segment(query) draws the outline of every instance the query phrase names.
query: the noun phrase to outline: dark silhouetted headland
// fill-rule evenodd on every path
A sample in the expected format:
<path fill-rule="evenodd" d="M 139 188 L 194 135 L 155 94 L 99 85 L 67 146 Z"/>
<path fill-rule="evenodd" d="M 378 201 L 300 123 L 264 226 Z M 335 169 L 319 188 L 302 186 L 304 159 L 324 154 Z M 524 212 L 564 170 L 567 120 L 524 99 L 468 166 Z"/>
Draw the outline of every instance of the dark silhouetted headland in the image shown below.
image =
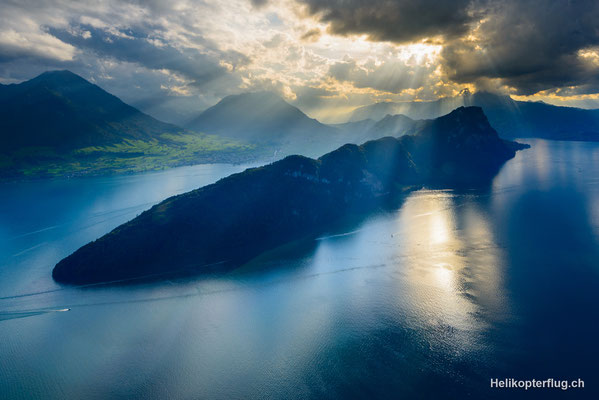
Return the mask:
<path fill-rule="evenodd" d="M 351 213 L 364 213 L 382 206 L 390 199 L 408 189 L 428 185 L 447 187 L 466 186 L 470 187 L 488 183 L 504 163 L 515 155 L 516 151 L 528 146 L 500 139 L 479 107 L 460 108 L 435 120 L 420 122 L 413 135 L 396 138 L 388 137 L 368 142 L 360 146 L 348 144 L 317 159 L 293 156 L 260 168 L 253 168 L 220 180 L 216 183 L 166 200 L 97 240 L 84 246 L 57 264 L 53 272 L 54 279 L 60 282 L 79 284 L 125 279 L 218 263 L 224 268 L 231 268 L 270 249 L 296 239 L 316 234 L 324 227 Z"/>

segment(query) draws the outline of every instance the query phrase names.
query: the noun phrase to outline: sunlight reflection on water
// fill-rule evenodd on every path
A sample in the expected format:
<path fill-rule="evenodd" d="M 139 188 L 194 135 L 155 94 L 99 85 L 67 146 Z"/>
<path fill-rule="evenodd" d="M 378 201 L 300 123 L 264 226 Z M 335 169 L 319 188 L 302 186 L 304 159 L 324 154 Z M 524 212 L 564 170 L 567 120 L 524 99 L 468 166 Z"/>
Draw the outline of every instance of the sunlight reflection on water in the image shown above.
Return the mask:
<path fill-rule="evenodd" d="M 509 373 L 532 373 L 541 376 L 580 372 L 579 365 L 596 365 L 597 277 L 599 250 L 599 181 L 596 176 L 599 148 L 596 144 L 531 141 L 533 148 L 520 153 L 506 164 L 489 189 L 477 191 L 422 190 L 410 193 L 397 209 L 374 214 L 349 228 L 323 234 L 318 240 L 288 246 L 257 258 L 233 273 L 218 277 L 201 277 L 129 286 L 86 288 L 59 287 L 50 280 L 51 268 L 62 256 L 149 207 L 148 203 L 241 169 L 229 166 L 177 170 L 158 175 L 22 186 L 11 190 L 11 196 L 0 199 L 0 250 L 2 257 L 0 292 L 4 320 L 0 322 L 0 397 L 90 398 L 123 397 L 152 398 L 385 398 L 391 393 L 407 397 L 442 398 L 488 398 L 488 377 Z M 8 298 L 12 293 L 55 290 L 32 297 Z M 22 314 L 71 307 L 69 312 Z M 65 195 L 52 201 L 57 190 Z M 37 198 L 49 198 L 41 205 Z"/>

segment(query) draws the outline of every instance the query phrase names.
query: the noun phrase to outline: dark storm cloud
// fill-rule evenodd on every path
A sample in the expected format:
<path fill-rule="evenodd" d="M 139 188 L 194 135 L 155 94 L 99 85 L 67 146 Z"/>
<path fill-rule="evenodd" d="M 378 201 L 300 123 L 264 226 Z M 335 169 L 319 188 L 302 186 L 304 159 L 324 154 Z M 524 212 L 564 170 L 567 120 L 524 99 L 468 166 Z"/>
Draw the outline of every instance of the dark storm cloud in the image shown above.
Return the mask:
<path fill-rule="evenodd" d="M 472 21 L 473 15 L 469 9 L 469 0 L 440 1 L 436 0 L 337 0 L 297 0 L 307 5 L 310 13 L 317 15 L 321 21 L 330 23 L 330 29 L 332 33 L 344 35 L 353 34 L 366 34 L 372 40 L 391 41 L 399 43 L 409 42 L 435 36 L 454 37 L 464 34 L 468 29 L 468 23 Z"/>
<path fill-rule="evenodd" d="M 544 0 L 502 0 L 498 1 L 482 0 L 453 1 L 373 0 L 297 0 L 307 6 L 309 12 L 324 22 L 329 23 L 329 31 L 338 35 L 367 34 L 370 40 L 402 43 L 436 37 L 444 45 L 440 62 L 448 80 L 460 83 L 474 83 L 487 89 L 490 85 L 506 85 L 516 90 L 519 94 L 533 94 L 539 91 L 563 87 L 578 86 L 577 93 L 589 93 L 595 91 L 599 82 L 598 62 L 580 56 L 579 51 L 599 45 L 599 0 L 572 0 L 568 1 Z"/>
<path fill-rule="evenodd" d="M 267 4 L 268 2 L 268 0 L 250 0 L 253 6 L 259 8 Z"/>
<path fill-rule="evenodd" d="M 505 84 L 516 89 L 521 94 L 533 94 L 539 91 L 560 87 L 583 85 L 588 86 L 599 79 L 597 66 L 579 55 L 579 51 L 599 45 L 599 3 L 595 0 L 571 1 L 537 0 L 533 1 L 509 1 L 489 3 L 484 11 L 486 18 L 475 33 L 478 39 L 474 41 L 464 40 L 456 40 L 447 44 L 442 53 L 442 61 L 449 78 L 458 82 L 476 82 L 477 80 L 498 78 Z"/>
<path fill-rule="evenodd" d="M 319 97 L 309 90 L 335 81 L 351 83 L 355 88 L 373 88 L 384 93 L 401 93 L 406 89 L 424 91 L 442 87 L 450 95 L 457 84 L 474 83 L 479 89 L 512 88 L 519 94 L 530 94 L 548 90 L 566 96 L 599 92 L 599 0 L 585 0 L 297 0 L 303 12 L 269 0 L 243 0 L 243 6 L 221 0 L 191 0 L 172 2 L 156 0 L 0 0 L 0 77 L 5 83 L 27 79 L 47 69 L 70 69 L 134 103 L 155 104 L 154 97 L 180 97 L 206 106 L 224 96 L 242 90 L 287 90 L 289 85 L 306 102 L 330 101 L 330 96 Z M 417 41 L 430 41 L 443 46 L 440 55 L 428 58 L 425 66 L 399 59 L 392 53 L 383 54 L 380 46 L 373 47 L 372 63 L 367 52 L 348 47 L 349 58 L 342 59 L 344 49 L 330 47 L 324 32 L 343 36 L 366 35 L 370 40 L 405 44 Z M 260 50 L 235 45 L 235 36 L 227 33 L 231 29 L 242 37 L 271 37 Z M 255 10 L 241 26 L 227 26 L 233 19 L 225 18 L 248 9 Z M 314 17 L 327 25 L 326 31 L 312 23 L 294 25 L 299 15 Z M 287 52 L 277 51 L 284 44 L 290 48 Z M 306 58 L 312 49 L 319 57 Z M 264 72 L 275 63 L 272 74 Z M 310 64 L 299 63 L 303 56 Z M 260 23 L 245 23 L 262 18 Z M 311 88 L 300 92 L 302 85 Z M 361 96 L 357 90 L 351 96 Z"/>

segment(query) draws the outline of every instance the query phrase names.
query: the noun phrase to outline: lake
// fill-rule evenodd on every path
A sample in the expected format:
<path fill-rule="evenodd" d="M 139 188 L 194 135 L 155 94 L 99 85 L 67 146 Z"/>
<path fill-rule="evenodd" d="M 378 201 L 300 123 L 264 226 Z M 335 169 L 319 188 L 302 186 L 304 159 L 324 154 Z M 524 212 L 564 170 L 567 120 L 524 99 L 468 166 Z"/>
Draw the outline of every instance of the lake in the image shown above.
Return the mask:
<path fill-rule="evenodd" d="M 76 287 L 54 284 L 50 274 L 55 263 L 86 243 L 97 238 L 161 200 L 213 182 L 245 167 L 229 165 L 201 165 L 139 175 L 26 182 L 0 183 L 0 398 L 18 399 L 193 398 L 224 399 L 272 398 L 291 399 L 318 398 L 536 398 L 563 397 L 562 389 L 490 389 L 491 378 L 585 380 L 585 389 L 568 389 L 568 397 L 589 398 L 598 393 L 599 316 L 599 143 L 526 140 L 533 148 L 521 151 L 503 167 L 488 189 L 475 191 L 421 190 L 410 193 L 396 210 L 376 213 L 347 229 L 307 242 L 294 243 L 262 256 L 230 274 L 124 285 Z"/>

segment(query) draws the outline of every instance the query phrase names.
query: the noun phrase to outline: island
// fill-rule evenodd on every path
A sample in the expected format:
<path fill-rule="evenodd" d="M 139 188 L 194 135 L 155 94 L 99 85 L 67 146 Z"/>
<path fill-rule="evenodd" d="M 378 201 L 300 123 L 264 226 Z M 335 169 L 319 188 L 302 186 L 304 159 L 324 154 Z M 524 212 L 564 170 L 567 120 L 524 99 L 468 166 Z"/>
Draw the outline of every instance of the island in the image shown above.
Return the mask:
<path fill-rule="evenodd" d="M 295 240 L 314 235 L 348 215 L 366 213 L 385 206 L 392 199 L 409 190 L 425 186 L 443 188 L 472 187 L 489 184 L 504 163 L 527 145 L 501 139 L 479 107 L 461 107 L 446 115 L 433 120 L 422 121 L 411 134 L 398 137 L 385 137 L 359 145 L 347 144 L 317 159 L 300 156 L 290 156 L 271 164 L 232 175 L 213 184 L 165 200 L 95 241 L 87 244 L 59 262 L 53 270 L 53 278 L 58 282 L 69 284 L 87 284 L 161 275 L 184 270 L 211 272 L 234 268 L 266 251 Z"/>

